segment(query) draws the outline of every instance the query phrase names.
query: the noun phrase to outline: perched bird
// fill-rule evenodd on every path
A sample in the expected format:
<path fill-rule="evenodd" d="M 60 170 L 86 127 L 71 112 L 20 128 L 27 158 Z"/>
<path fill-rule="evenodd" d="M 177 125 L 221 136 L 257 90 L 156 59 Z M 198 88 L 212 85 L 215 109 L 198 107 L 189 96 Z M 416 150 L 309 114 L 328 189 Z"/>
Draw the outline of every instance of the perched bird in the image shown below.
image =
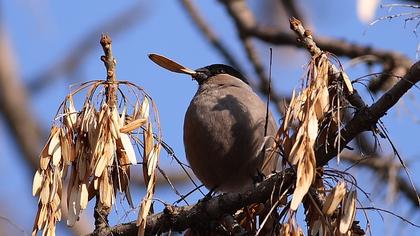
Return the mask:
<path fill-rule="evenodd" d="M 171 60 L 156 54 L 148 55 L 154 62 L 171 71 L 188 74 L 199 83 L 198 89 L 187 110 L 184 122 L 184 143 L 187 159 L 194 173 L 206 187 L 212 190 L 224 192 L 237 192 L 251 185 L 262 174 L 267 175 L 276 169 L 278 155 L 270 155 L 266 148 L 272 146 L 273 140 L 265 137 L 274 136 L 277 129 L 271 112 L 266 120 L 267 112 L 266 105 L 247 83 L 246 79 L 236 70 L 229 66 L 221 64 L 215 64 L 195 70 L 188 69 Z"/>

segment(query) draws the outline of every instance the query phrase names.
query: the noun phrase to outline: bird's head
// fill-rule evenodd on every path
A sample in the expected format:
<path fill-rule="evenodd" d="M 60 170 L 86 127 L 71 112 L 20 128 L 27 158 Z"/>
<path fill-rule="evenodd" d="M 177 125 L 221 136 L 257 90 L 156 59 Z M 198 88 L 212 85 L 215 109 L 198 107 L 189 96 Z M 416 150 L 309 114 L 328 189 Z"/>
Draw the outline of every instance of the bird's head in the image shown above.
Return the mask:
<path fill-rule="evenodd" d="M 238 71 L 232 67 L 227 65 L 221 64 L 213 64 L 208 66 L 200 68 L 195 70 L 196 73 L 191 76 L 200 84 L 205 83 L 210 77 L 215 76 L 221 74 L 227 74 L 239 79 L 248 84 L 248 82 L 244 76 Z"/>
<path fill-rule="evenodd" d="M 221 64 L 214 64 L 194 70 L 188 68 L 170 59 L 160 55 L 156 54 L 149 54 L 149 58 L 154 62 L 160 66 L 164 68 L 173 72 L 187 74 L 189 75 L 200 84 L 205 83 L 210 78 L 217 75 L 222 74 L 227 74 L 232 76 L 248 84 L 248 82 L 244 76 L 238 71 L 232 67 L 227 65 Z"/>

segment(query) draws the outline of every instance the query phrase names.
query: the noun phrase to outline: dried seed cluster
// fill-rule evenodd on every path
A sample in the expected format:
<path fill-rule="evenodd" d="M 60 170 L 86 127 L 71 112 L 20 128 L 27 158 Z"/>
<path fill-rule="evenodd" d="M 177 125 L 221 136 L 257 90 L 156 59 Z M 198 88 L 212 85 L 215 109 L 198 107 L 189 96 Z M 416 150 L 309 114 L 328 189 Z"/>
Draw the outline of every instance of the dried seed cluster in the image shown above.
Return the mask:
<path fill-rule="evenodd" d="M 322 206 L 322 212 L 323 216 L 319 214 L 312 214 L 309 220 L 309 226 L 311 235 L 359 235 L 356 230 L 351 230 L 354 222 L 356 210 L 356 202 L 357 194 L 356 190 L 347 189 L 347 185 L 343 181 L 339 181 L 336 186 L 329 190 L 329 192 Z"/>
<path fill-rule="evenodd" d="M 333 105 L 330 98 L 328 70 L 329 61 L 324 53 L 311 62 L 308 75 L 308 86 L 300 93 L 296 97 L 294 93 L 282 125 L 279 131 L 279 136 L 284 147 L 285 156 L 291 165 L 297 165 L 297 180 L 291 204 L 291 209 L 296 210 L 310 187 L 314 180 L 316 163 L 315 156 L 315 145 L 319 131 L 319 125 L 325 118 L 327 113 Z"/>
<path fill-rule="evenodd" d="M 68 95 L 62 104 L 57 120 L 52 127 L 48 140 L 40 155 L 40 166 L 35 174 L 33 184 L 33 195 L 39 195 L 38 211 L 33 230 L 33 236 L 41 229 L 45 235 L 55 235 L 55 223 L 61 219 L 60 204 L 62 200 L 63 188 L 63 183 L 68 171 L 70 176 L 67 188 L 67 206 L 68 210 L 67 223 L 70 226 L 74 225 L 83 209 L 87 207 L 88 201 L 96 196 L 99 200 L 99 204 L 106 208 L 110 208 L 114 205 L 117 190 L 124 194 L 130 206 L 134 208 L 129 186 L 130 176 L 130 167 L 137 164 L 136 154 L 133 143 L 143 150 L 142 154 L 143 173 L 147 187 L 147 194 L 143 200 L 139 214 L 139 221 L 144 220 L 149 211 L 154 191 L 155 179 L 155 170 L 157 166 L 160 149 L 160 130 L 156 107 L 151 99 L 140 87 L 125 81 L 116 82 L 111 84 L 105 81 L 93 81 L 84 84 L 79 88 Z M 89 87 L 83 106 L 80 111 L 76 110 L 72 96 Z M 110 99 L 107 93 L 111 86 L 114 86 L 115 91 L 120 91 L 120 95 Z M 121 87 L 125 87 L 130 95 L 135 98 L 134 105 L 130 105 L 129 96 L 123 93 Z M 157 126 L 157 136 L 153 131 L 153 126 Z M 122 104 L 116 104 L 120 99 Z"/>
<path fill-rule="evenodd" d="M 340 135 L 339 130 L 341 123 L 345 100 L 343 94 L 343 90 L 353 94 L 353 86 L 343 71 L 340 81 L 329 79 L 336 77 L 331 76 L 332 63 L 324 52 L 312 58 L 310 63 L 305 88 L 297 95 L 293 93 L 291 101 L 277 135 L 277 142 L 283 149 L 283 154 L 289 164 L 296 167 L 297 177 L 295 187 L 290 205 L 291 210 L 295 212 L 312 185 L 319 190 L 324 190 L 322 179 L 322 173 L 316 176 L 316 165 L 315 150 L 320 144 L 333 145 L 339 145 Z M 332 235 L 331 230 L 344 234 L 348 233 L 354 221 L 356 192 L 347 190 L 344 182 L 340 182 L 324 200 L 322 211 L 326 218 L 319 216 L 321 210 L 309 206 L 310 211 L 314 211 L 308 218 L 309 227 L 314 235 Z M 282 226 L 283 235 L 298 235 L 302 231 L 290 220 Z M 327 143 L 328 137 L 338 137 L 333 144 Z M 341 203 L 341 213 L 336 215 L 336 211 Z"/>

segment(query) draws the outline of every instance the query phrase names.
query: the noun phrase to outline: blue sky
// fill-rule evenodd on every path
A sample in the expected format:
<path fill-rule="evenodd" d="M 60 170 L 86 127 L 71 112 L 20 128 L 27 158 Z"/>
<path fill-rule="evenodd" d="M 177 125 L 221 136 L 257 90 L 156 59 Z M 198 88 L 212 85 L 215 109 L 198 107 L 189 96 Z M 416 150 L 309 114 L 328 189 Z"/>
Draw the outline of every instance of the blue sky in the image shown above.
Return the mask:
<path fill-rule="evenodd" d="M 178 156 L 183 157 L 182 129 L 184 113 L 198 85 L 186 76 L 173 74 L 156 66 L 147 57 L 148 53 L 155 52 L 168 56 L 191 68 L 196 68 L 224 61 L 212 48 L 194 27 L 178 1 L 160 1 L 141 2 L 139 20 L 120 33 L 110 32 L 113 39 L 113 50 L 118 63 L 117 75 L 120 80 L 129 80 L 140 85 L 154 98 L 159 110 L 164 140 L 172 146 Z M 30 83 L 39 75 L 75 50 L 75 45 L 94 31 L 109 32 L 108 26 L 101 24 L 121 12 L 137 4 L 135 1 L 51 1 L 47 0 L 37 1 L 31 0 L 7 1 L 0 1 L 1 7 L 0 22 L 11 41 L 16 57 L 21 76 L 25 83 Z M 416 50 L 419 39 L 411 32 L 414 24 L 408 24 L 405 28 L 403 20 L 382 21 L 369 28 L 356 18 L 356 1 L 329 1 L 325 0 L 307 1 L 300 2 L 312 30 L 317 35 L 330 36 L 379 48 L 396 50 L 415 60 Z M 34 173 L 29 173 L 26 163 L 21 160 L 19 151 L 4 122 L 0 122 L 0 216 L 5 216 L 30 233 L 36 209 L 36 199 L 31 196 L 31 180 Z M 64 75 L 47 85 L 43 90 L 32 94 L 31 103 L 34 113 L 45 129 L 49 129 L 56 110 L 69 89 L 69 85 L 88 80 L 105 79 L 104 65 L 99 59 L 102 53 L 99 43 L 100 34 L 89 39 L 97 43 L 82 60 L 80 68 L 71 75 Z M 417 159 L 419 155 L 418 134 L 420 134 L 418 100 L 418 90 L 414 88 L 399 106 L 393 108 L 383 120 L 390 134 L 404 158 L 412 165 L 413 180 L 420 177 L 416 169 L 420 167 Z M 298 88 L 308 59 L 306 51 L 289 49 L 282 47 L 274 52 L 273 85 L 283 93 L 289 94 L 293 88 Z M 233 52 L 240 62 L 249 65 L 232 24 L 224 9 L 215 1 L 196 1 L 203 15 L 214 28 L 221 39 Z M 391 235 L 401 232 L 408 234 L 420 231 L 413 227 L 404 225 L 395 218 L 385 215 L 384 222 L 374 213 L 370 213 L 374 235 Z M 379 187 L 367 189 L 374 194 L 382 191 L 374 199 L 380 207 L 393 210 L 404 216 L 415 211 L 411 206 L 404 203 L 404 199 L 392 204 L 385 203 L 383 191 Z M 355 170 L 353 173 L 362 185 L 374 183 L 379 183 L 371 173 Z M 158 189 L 157 196 L 171 203 L 175 199 L 175 195 L 164 189 Z M 352 79 L 368 73 L 364 67 L 358 67 L 348 71 Z M 259 49 L 266 66 L 269 60 L 267 45 L 259 43 Z M 163 153 L 160 158 L 164 168 L 169 169 L 174 166 L 167 154 Z M 382 16 L 388 14 L 386 9 L 378 9 L 376 16 Z M 110 222 L 116 223 L 121 213 L 121 207 Z M 251 67 L 245 67 L 251 78 L 255 78 Z M 179 186 L 185 194 L 192 186 Z M 389 153 L 390 147 L 383 141 L 384 152 Z M 411 220 L 420 222 L 418 212 Z M 360 89 L 368 102 L 368 94 Z M 253 5 L 257 5 L 258 1 L 248 1 Z"/>

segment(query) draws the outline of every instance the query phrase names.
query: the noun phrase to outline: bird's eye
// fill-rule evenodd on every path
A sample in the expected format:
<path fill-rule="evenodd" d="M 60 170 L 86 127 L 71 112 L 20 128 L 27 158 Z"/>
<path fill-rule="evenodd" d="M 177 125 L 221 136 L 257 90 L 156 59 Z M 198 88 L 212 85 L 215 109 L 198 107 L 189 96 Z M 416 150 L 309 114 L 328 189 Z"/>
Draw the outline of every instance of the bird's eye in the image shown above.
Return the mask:
<path fill-rule="evenodd" d="M 219 69 L 219 73 L 221 74 L 225 73 L 225 70 L 223 69 Z"/>

